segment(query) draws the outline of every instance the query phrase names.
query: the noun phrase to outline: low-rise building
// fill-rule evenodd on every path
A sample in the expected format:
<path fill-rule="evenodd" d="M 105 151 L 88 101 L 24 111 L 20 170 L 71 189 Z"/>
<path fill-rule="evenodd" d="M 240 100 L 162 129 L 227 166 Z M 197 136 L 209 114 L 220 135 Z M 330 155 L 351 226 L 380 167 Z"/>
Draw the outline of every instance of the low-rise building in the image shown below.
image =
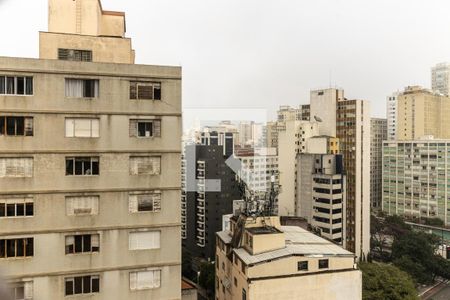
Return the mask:
<path fill-rule="evenodd" d="M 217 300 L 228 299 L 240 300 L 291 299 L 362 299 L 362 274 L 356 267 L 354 254 L 299 227 L 293 226 L 281 226 L 279 217 L 248 217 L 241 215 L 232 217 L 231 231 L 222 231 L 217 233 L 216 252 L 216 273 L 215 294 Z"/>

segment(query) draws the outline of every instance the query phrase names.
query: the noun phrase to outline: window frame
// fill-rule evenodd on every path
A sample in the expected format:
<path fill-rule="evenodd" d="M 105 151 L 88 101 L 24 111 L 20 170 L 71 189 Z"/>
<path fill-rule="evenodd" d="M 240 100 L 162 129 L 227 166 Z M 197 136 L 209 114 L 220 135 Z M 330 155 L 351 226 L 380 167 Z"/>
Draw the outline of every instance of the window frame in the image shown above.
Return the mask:
<path fill-rule="evenodd" d="M 92 50 L 84 49 L 76 49 L 62 48 L 58 48 L 58 56 L 58 60 L 66 61 L 87 62 L 92 62 L 93 60 L 93 52 Z M 65 54 L 65 59 L 63 55 L 63 54 Z M 79 58 L 78 60 L 77 56 L 78 54 Z M 64 52 L 64 51 L 68 53 L 62 53 Z M 74 53 L 69 53 L 72 51 Z"/>
<path fill-rule="evenodd" d="M 68 277 L 64 278 L 64 294 L 67 298 L 67 296 L 86 295 L 100 293 L 100 277 L 102 277 L 98 274 L 95 274 L 91 275 L 87 275 Z M 85 292 L 85 288 L 84 286 L 86 283 L 86 279 L 90 280 L 89 281 L 89 292 Z M 78 293 L 76 291 L 77 289 L 76 284 L 77 282 L 81 283 L 80 290 L 82 292 Z M 72 284 L 71 288 L 72 292 L 68 294 L 68 283 Z M 97 284 L 95 286 L 94 283 L 96 280 Z M 94 290 L 94 286 L 98 287 Z"/>
<path fill-rule="evenodd" d="M 329 269 L 329 259 L 319 259 L 318 262 L 318 267 L 319 271 L 321 269 Z M 324 264 L 326 265 L 323 265 Z"/>
<path fill-rule="evenodd" d="M 65 126 L 64 130 L 65 138 L 72 138 L 91 139 L 95 139 L 100 138 L 100 118 L 94 118 L 78 117 L 80 118 L 74 117 L 66 117 L 64 120 L 64 126 Z M 80 121 L 81 120 L 88 120 L 90 123 L 90 136 L 82 136 L 76 135 L 76 121 Z M 67 136 L 68 130 L 68 122 L 73 122 L 73 129 L 72 136 L 68 135 Z M 98 126 L 96 127 L 98 128 L 97 137 L 95 134 L 93 123 L 93 122 L 97 121 L 98 122 Z"/>
<path fill-rule="evenodd" d="M 65 174 L 66 176 L 81 177 L 85 177 L 100 176 L 100 157 L 98 156 L 68 156 L 70 157 L 65 157 Z M 82 166 L 82 174 L 76 174 L 76 169 L 77 159 L 81 160 Z M 98 173 L 96 174 L 95 175 L 93 171 L 91 171 L 91 174 L 85 174 L 88 170 L 94 170 L 94 163 L 97 162 L 97 169 Z M 83 159 L 89 159 L 90 161 L 90 168 L 86 169 L 84 165 Z M 72 159 L 72 174 L 68 173 L 68 162 L 71 161 Z"/>
<path fill-rule="evenodd" d="M 87 234 L 65 235 L 65 255 L 74 255 L 87 254 L 100 253 L 100 234 L 96 233 L 92 234 Z M 77 251 L 78 246 L 77 245 L 77 239 L 81 240 L 81 251 Z M 87 246 L 86 241 L 89 236 L 89 241 Z M 74 240 L 70 245 L 70 239 Z M 96 247 L 92 246 L 97 243 Z M 89 250 L 84 249 L 89 247 Z M 96 243 L 93 242 L 96 240 Z"/>
<path fill-rule="evenodd" d="M 0 260 L 5 259 L 25 259 L 29 258 L 34 257 L 34 237 L 25 237 L 23 238 L 18 238 L 0 239 Z M 14 243 L 13 249 L 14 255 L 7 254 L 12 250 L 7 248 Z M 18 250 L 22 247 L 22 255 L 18 255 Z M 32 245 L 30 250 L 29 245 Z"/>
<path fill-rule="evenodd" d="M 27 97 L 34 96 L 34 77 L 32 76 L 7 75 L 5 75 L 1 74 L 3 75 L 0 75 L 0 96 L 14 96 Z M 23 80 L 23 94 L 18 94 L 18 78 L 22 78 Z M 8 78 L 13 78 L 13 91 L 12 93 L 8 93 Z M 3 81 L 3 86 L 1 83 L 2 79 Z M 30 91 L 30 93 L 27 92 Z"/>
<path fill-rule="evenodd" d="M 96 99 L 100 98 L 100 79 L 94 78 L 80 78 L 66 77 L 64 81 L 64 92 L 65 98 L 72 99 Z M 68 89 L 68 85 L 70 85 L 70 82 L 74 82 L 76 81 L 81 82 L 81 91 L 77 91 L 80 92 L 81 96 L 71 95 L 70 96 L 70 92 Z M 93 89 L 93 95 L 87 95 L 88 90 L 92 91 Z M 88 82 L 92 83 L 91 89 L 88 89 Z"/>
<path fill-rule="evenodd" d="M 23 218 L 29 218 L 34 217 L 34 199 L 31 197 L 26 197 L 24 198 L 8 198 L 0 199 L 0 221 L 3 217 L 4 219 Z M 8 215 L 8 206 L 14 206 L 14 215 Z M 18 205 L 23 205 L 23 215 L 18 215 Z M 28 214 L 28 209 L 30 203 L 31 205 L 31 214 Z"/>
<path fill-rule="evenodd" d="M 0 136 L 11 137 L 34 137 L 34 117 L 23 116 L 0 115 Z M 14 134 L 8 134 L 9 122 L 11 119 L 14 123 Z M 21 120 L 22 124 L 22 128 L 23 134 L 18 134 L 18 124 Z M 30 128 L 31 125 L 31 130 Z"/>
<path fill-rule="evenodd" d="M 154 81 L 141 81 L 137 80 L 139 81 L 129 81 L 129 99 L 132 100 L 146 100 L 161 101 L 162 99 L 162 82 Z M 151 98 L 147 98 L 141 97 L 139 95 L 139 89 L 140 85 L 142 87 L 147 87 L 151 86 Z M 156 95 L 160 95 L 157 99 Z M 155 92 L 155 91 L 159 91 L 160 92 Z"/>
<path fill-rule="evenodd" d="M 309 262 L 307 261 L 298 261 L 297 267 L 297 271 L 309 271 Z"/>

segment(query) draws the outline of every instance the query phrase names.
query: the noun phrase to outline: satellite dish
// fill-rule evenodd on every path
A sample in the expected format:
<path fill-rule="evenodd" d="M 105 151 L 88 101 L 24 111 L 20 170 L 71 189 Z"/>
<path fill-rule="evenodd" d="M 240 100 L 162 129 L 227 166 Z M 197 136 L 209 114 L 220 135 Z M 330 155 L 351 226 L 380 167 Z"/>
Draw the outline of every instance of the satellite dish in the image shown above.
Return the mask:
<path fill-rule="evenodd" d="M 314 117 L 315 121 L 320 122 L 322 122 L 322 119 L 319 117 L 315 115 Z"/>

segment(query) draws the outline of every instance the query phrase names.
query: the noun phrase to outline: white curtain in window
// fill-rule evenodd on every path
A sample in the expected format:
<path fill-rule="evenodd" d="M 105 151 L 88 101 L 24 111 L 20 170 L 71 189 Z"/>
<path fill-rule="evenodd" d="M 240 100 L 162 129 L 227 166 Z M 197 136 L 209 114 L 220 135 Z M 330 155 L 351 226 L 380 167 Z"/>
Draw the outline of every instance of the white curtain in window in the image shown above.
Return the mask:
<path fill-rule="evenodd" d="M 70 97 L 81 98 L 83 97 L 83 80 L 73 79 L 66 79 L 65 84 L 65 93 L 66 97 Z"/>
<path fill-rule="evenodd" d="M 147 271 L 131 272 L 130 275 L 130 289 L 133 290 L 140 290 L 158 288 L 161 286 L 161 270 L 149 270 Z"/>
<path fill-rule="evenodd" d="M 0 177 L 32 177 L 33 173 L 33 158 L 0 158 Z"/>
<path fill-rule="evenodd" d="M 156 175 L 160 174 L 160 170 L 161 158 L 159 157 L 130 157 L 130 175 Z"/>
<path fill-rule="evenodd" d="M 75 137 L 91 137 L 91 120 L 89 119 L 77 119 L 75 122 L 75 134 L 74 132 Z"/>
<path fill-rule="evenodd" d="M 24 287 L 24 299 L 33 299 L 33 282 L 31 281 L 27 281 L 29 282 L 25 282 Z"/>
<path fill-rule="evenodd" d="M 159 249 L 160 247 L 160 231 L 150 231 L 146 232 L 130 232 L 129 237 L 129 250 L 138 250 Z"/>
<path fill-rule="evenodd" d="M 68 216 L 72 215 L 89 214 L 94 215 L 98 214 L 99 196 L 81 196 L 79 197 L 66 197 L 66 212 Z"/>

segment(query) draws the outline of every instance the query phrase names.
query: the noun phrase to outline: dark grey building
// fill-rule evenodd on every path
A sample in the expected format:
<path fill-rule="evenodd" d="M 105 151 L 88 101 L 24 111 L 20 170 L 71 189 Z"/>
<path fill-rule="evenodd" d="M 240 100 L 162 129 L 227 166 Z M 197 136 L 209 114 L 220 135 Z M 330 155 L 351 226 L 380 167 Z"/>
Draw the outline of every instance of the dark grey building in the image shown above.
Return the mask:
<path fill-rule="evenodd" d="M 223 215 L 232 213 L 233 200 L 241 199 L 235 174 L 226 163 L 228 156 L 223 156 L 223 146 L 207 145 L 186 145 L 183 166 L 184 171 L 182 197 L 182 244 L 184 249 L 190 252 L 192 256 L 215 260 L 215 233 L 222 230 L 222 217 Z"/>

